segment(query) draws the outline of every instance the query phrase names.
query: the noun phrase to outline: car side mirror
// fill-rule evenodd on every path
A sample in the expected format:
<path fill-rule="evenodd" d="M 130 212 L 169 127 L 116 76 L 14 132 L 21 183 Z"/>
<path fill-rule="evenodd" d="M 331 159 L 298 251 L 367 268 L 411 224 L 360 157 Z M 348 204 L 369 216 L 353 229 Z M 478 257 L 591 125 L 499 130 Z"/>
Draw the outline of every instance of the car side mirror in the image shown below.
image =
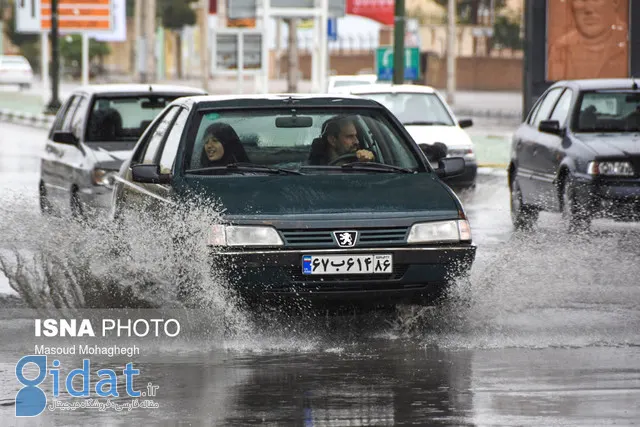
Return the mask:
<path fill-rule="evenodd" d="M 435 142 L 433 145 L 423 143 L 419 145 L 424 154 L 425 154 L 430 162 L 437 162 L 441 159 L 445 158 L 447 156 L 448 150 L 447 146 L 443 143 L 439 142 Z"/>
<path fill-rule="evenodd" d="M 458 121 L 460 127 L 463 128 L 467 128 L 473 126 L 473 120 L 471 119 L 462 119 Z"/>
<path fill-rule="evenodd" d="M 54 142 L 71 145 L 77 146 L 79 141 L 76 137 L 72 132 L 64 131 L 54 131 L 52 138 Z"/>
<path fill-rule="evenodd" d="M 560 123 L 556 120 L 544 120 L 539 123 L 538 130 L 541 132 L 562 136 L 564 134 L 564 130 L 560 128 Z"/>
<path fill-rule="evenodd" d="M 437 175 L 442 178 L 445 177 L 451 177 L 455 176 L 460 175 L 464 173 L 465 167 L 465 162 L 464 158 L 460 157 L 452 157 L 448 158 L 442 159 L 439 162 L 439 166 L 436 170 Z"/>
<path fill-rule="evenodd" d="M 171 176 L 170 174 L 161 174 L 159 165 L 151 164 L 138 164 L 131 167 L 132 173 L 132 178 L 134 182 L 144 183 L 159 184 L 166 184 L 170 182 Z"/>

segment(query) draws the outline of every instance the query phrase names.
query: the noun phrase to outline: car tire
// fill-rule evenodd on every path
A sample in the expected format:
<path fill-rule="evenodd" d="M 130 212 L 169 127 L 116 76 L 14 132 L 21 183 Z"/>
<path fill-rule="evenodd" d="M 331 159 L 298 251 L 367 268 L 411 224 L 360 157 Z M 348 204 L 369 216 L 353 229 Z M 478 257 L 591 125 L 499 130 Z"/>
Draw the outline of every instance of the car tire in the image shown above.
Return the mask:
<path fill-rule="evenodd" d="M 40 210 L 42 214 L 47 216 L 53 214 L 53 208 L 47 196 L 46 190 L 42 181 L 39 186 L 39 200 Z"/>
<path fill-rule="evenodd" d="M 511 181 L 510 185 L 511 189 L 510 194 L 510 203 L 512 223 L 516 230 L 530 230 L 537 221 L 539 213 L 538 209 L 530 205 L 524 204 L 523 199 L 522 192 L 515 176 Z"/>
<path fill-rule="evenodd" d="M 569 174 L 562 180 L 561 197 L 562 216 L 567 226 L 567 230 L 570 232 L 576 232 L 590 229 L 591 215 L 587 207 L 576 203 L 575 191 L 576 185 L 575 179 Z"/>
<path fill-rule="evenodd" d="M 70 205 L 71 212 L 73 219 L 80 220 L 84 220 L 84 213 L 83 208 L 81 203 L 76 189 L 74 189 L 71 194 Z"/>

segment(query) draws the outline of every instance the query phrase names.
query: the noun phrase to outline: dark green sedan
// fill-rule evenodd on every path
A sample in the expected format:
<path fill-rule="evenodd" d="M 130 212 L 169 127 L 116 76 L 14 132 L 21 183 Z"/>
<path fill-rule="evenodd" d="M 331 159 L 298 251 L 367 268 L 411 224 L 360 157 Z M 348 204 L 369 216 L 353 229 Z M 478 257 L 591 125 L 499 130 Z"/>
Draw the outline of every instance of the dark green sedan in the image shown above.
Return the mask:
<path fill-rule="evenodd" d="M 233 287 L 261 300 L 291 298 L 334 303 L 392 305 L 400 303 L 431 304 L 456 278 L 467 274 L 476 256 L 470 227 L 460 200 L 440 178 L 464 172 L 464 158 L 440 158 L 438 169 L 433 170 L 425 154 L 391 112 L 377 102 L 353 96 L 287 95 L 198 96 L 176 99 L 154 120 L 137 144 L 130 159 L 122 165 L 114 188 L 112 214 L 116 219 L 125 208 L 146 209 L 144 203 L 169 203 L 186 204 L 195 197 L 210 199 L 220 204 L 223 220 L 210 226 L 211 265 L 227 265 Z"/>

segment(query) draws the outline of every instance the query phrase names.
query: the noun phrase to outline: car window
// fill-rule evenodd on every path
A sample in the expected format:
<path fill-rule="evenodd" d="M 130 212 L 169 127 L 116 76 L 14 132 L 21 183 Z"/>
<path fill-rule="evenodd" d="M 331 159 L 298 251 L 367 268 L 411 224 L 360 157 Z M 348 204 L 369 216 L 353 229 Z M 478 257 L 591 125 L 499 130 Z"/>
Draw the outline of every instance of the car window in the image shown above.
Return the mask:
<path fill-rule="evenodd" d="M 184 128 L 185 127 L 187 118 L 189 114 L 189 111 L 185 109 L 181 109 L 178 116 L 171 129 L 164 144 L 159 164 L 161 173 L 166 174 L 171 172 Z"/>
<path fill-rule="evenodd" d="M 436 94 L 430 93 L 372 93 L 370 94 L 362 94 L 361 96 L 374 100 L 381 103 L 393 113 L 402 123 L 431 124 L 454 126 L 455 124 L 442 101 Z"/>
<path fill-rule="evenodd" d="M 82 139 L 82 129 L 84 120 L 86 116 L 86 107 L 88 102 L 86 97 L 81 96 L 71 121 L 71 125 L 70 130 L 77 138 Z"/>
<path fill-rule="evenodd" d="M 49 138 L 52 139 L 53 132 L 61 130 L 63 123 L 68 111 L 70 111 L 70 107 L 74 100 L 73 95 L 65 101 L 57 113 L 49 134 Z"/>
<path fill-rule="evenodd" d="M 557 120 L 560 124 L 561 127 L 565 125 L 571 105 L 572 97 L 573 93 L 571 89 L 566 89 L 561 96 L 558 101 L 550 117 L 550 120 Z"/>
<path fill-rule="evenodd" d="M 96 96 L 89 115 L 87 133 L 87 142 L 96 142 L 103 141 L 116 142 L 121 141 L 126 142 L 137 141 L 146 128 L 161 111 L 172 101 L 176 99 L 177 95 L 168 96 L 164 95 L 143 95 Z"/>
<path fill-rule="evenodd" d="M 636 91 L 612 90 L 610 91 L 604 91 L 584 92 L 578 103 L 576 116 L 572 125 L 574 130 L 578 132 L 640 132 L 640 94 Z"/>
<path fill-rule="evenodd" d="M 77 95 L 73 97 L 73 98 L 66 112 L 62 122 L 61 131 L 69 131 L 71 124 L 73 116 L 75 113 L 76 108 L 80 101 L 81 96 Z"/>
<path fill-rule="evenodd" d="M 541 102 L 536 102 L 528 117 L 527 124 L 532 125 L 533 125 L 534 121 L 541 104 L 542 104 L 542 100 L 539 101 Z"/>
<path fill-rule="evenodd" d="M 246 162 L 275 167 L 299 169 L 304 166 L 320 166 L 319 171 L 341 156 L 340 162 L 350 163 L 356 161 L 356 150 L 363 150 L 359 154 L 377 162 L 400 167 L 415 169 L 420 165 L 417 151 L 413 151 L 411 143 L 392 123 L 388 114 L 376 109 L 359 109 L 357 114 L 337 108 L 327 109 L 296 108 L 292 114 L 291 108 L 271 109 L 212 111 L 200 111 L 192 122 L 191 137 L 185 160 L 188 170 L 241 162 Z"/>
<path fill-rule="evenodd" d="M 555 88 L 548 92 L 548 93 L 542 101 L 533 121 L 533 126 L 537 128 L 542 120 L 547 120 L 557 100 L 564 88 Z"/>
<path fill-rule="evenodd" d="M 155 155 L 169 128 L 174 118 L 179 111 L 180 107 L 176 106 L 173 106 L 160 122 L 151 137 L 145 149 L 142 162 L 144 164 L 153 164 L 155 160 Z"/>

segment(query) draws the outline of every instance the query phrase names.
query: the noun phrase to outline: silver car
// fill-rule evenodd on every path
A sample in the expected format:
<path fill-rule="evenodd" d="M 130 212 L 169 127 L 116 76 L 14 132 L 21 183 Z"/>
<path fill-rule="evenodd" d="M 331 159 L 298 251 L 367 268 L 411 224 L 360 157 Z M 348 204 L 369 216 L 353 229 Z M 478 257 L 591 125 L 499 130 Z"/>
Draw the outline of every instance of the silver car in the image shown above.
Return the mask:
<path fill-rule="evenodd" d="M 43 213 L 70 214 L 76 217 L 88 217 L 109 213 L 113 177 L 118 171 L 123 160 L 128 158 L 137 141 L 154 118 L 173 100 L 181 97 L 207 94 L 202 89 L 182 86 L 127 84 L 115 85 L 91 85 L 78 88 L 68 98 L 60 109 L 50 130 L 41 162 L 41 171 L 39 187 L 40 207 Z"/>

